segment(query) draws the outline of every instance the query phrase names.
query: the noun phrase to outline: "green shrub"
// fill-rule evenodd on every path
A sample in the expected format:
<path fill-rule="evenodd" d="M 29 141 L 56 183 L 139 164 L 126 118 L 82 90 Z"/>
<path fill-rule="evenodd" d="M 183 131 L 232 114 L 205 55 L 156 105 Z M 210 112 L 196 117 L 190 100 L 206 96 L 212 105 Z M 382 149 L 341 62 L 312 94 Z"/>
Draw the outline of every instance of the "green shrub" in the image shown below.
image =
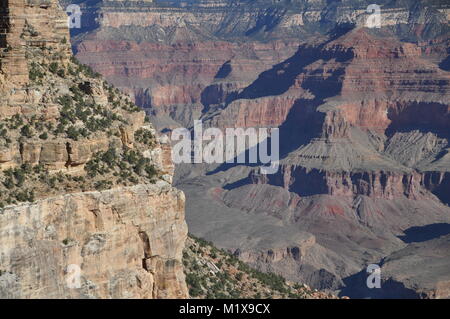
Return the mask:
<path fill-rule="evenodd" d="M 142 129 L 137 130 L 134 134 L 136 141 L 137 141 L 150 147 L 154 145 L 155 141 L 155 138 L 151 131 L 144 129 L 140 128 Z"/>
<path fill-rule="evenodd" d="M 48 134 L 49 133 L 45 132 L 41 134 L 40 133 L 39 138 L 43 140 L 47 140 L 48 138 Z"/>
<path fill-rule="evenodd" d="M 49 67 L 49 71 L 54 74 L 56 74 L 59 68 L 58 64 L 57 62 L 53 62 L 51 63 L 50 63 Z"/>
<path fill-rule="evenodd" d="M 33 133 L 32 130 L 28 124 L 26 125 L 25 125 L 21 128 L 21 132 L 20 130 L 22 136 L 29 138 L 33 137 Z"/>
<path fill-rule="evenodd" d="M 191 273 L 186 275 L 186 282 L 189 288 L 189 292 L 190 296 L 195 297 L 196 297 L 202 294 L 203 290 L 200 283 L 201 280 L 200 279 L 197 275 Z"/>
<path fill-rule="evenodd" d="M 32 62 L 30 67 L 29 70 L 29 79 L 33 82 L 39 81 L 43 79 L 44 78 L 44 74 L 40 71 L 40 67 L 39 66 L 36 62 Z"/>

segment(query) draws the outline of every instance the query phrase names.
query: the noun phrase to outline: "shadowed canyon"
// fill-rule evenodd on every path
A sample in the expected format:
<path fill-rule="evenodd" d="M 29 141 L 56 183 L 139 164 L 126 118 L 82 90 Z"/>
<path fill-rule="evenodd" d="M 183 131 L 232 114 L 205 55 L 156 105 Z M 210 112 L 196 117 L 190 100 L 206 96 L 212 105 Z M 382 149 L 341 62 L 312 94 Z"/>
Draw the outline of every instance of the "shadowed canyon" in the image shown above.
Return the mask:
<path fill-rule="evenodd" d="M 188 231 L 226 251 L 242 262 L 262 272 L 274 273 L 294 282 L 349 298 L 450 298 L 450 3 L 442 0 L 378 0 L 379 13 L 366 10 L 375 0 L 192 0 L 186 1 L 58 0 L 62 9 L 73 3 L 81 8 L 80 28 L 66 29 L 65 16 L 55 0 L 9 0 L 1 8 L 0 123 L 0 271 L 0 297 L 15 298 L 51 297 L 115 298 L 188 298 L 182 257 Z M 180 126 L 192 130 L 195 120 L 201 120 L 205 128 L 278 128 L 280 141 L 279 169 L 273 174 L 263 174 L 257 164 L 233 163 L 172 164 L 170 134 Z M 80 290 L 67 290 L 62 283 L 66 264 L 81 264 L 86 277 Z M 381 289 L 369 289 L 366 283 L 368 265 L 380 266 Z M 186 256 L 193 261 L 202 242 L 188 241 Z M 29 263 L 38 276 L 27 276 Z M 206 244 L 208 255 L 216 250 Z M 35 292 L 25 289 L 30 286 L 39 287 Z M 44 266 L 50 258 L 54 268 Z M 210 293 L 199 289 L 198 296 Z"/>
<path fill-rule="evenodd" d="M 176 167 L 175 184 L 186 193 L 186 216 L 190 232 L 232 252 L 242 260 L 264 271 L 274 271 L 293 281 L 304 282 L 315 288 L 336 291 L 351 297 L 402 297 L 441 298 L 450 296 L 450 244 L 447 232 L 437 231 L 425 236 L 419 232 L 439 224 L 445 230 L 450 223 L 450 121 L 449 24 L 450 6 L 444 1 L 378 1 L 381 8 L 381 28 L 367 28 L 369 1 L 244 1 L 142 2 L 138 5 L 120 1 L 77 1 L 91 19 L 78 30 L 74 30 L 73 47 L 77 57 L 133 97 L 135 102 L 144 109 L 161 132 L 168 133 L 176 127 L 192 127 L 193 120 L 201 119 L 206 127 L 279 128 L 281 149 L 280 168 L 276 174 L 262 175 L 255 166 L 238 164 L 181 164 Z M 384 289 L 365 289 L 366 267 L 373 263 L 380 265 Z"/>

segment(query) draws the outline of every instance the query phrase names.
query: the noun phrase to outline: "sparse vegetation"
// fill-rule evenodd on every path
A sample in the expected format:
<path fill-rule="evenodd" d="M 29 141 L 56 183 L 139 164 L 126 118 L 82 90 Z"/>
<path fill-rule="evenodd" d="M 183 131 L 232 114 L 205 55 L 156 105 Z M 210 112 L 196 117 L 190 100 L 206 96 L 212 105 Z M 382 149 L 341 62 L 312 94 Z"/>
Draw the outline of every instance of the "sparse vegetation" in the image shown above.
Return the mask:
<path fill-rule="evenodd" d="M 32 202 L 40 198 L 62 193 L 91 190 L 101 190 L 108 189 L 117 185 L 128 186 L 140 183 L 155 183 L 161 173 L 156 169 L 148 158 L 144 157 L 142 152 L 155 146 L 156 141 L 151 131 L 143 128 L 136 131 L 130 131 L 130 121 L 135 125 L 136 112 L 143 112 L 140 108 L 133 104 L 129 98 L 102 80 L 99 74 L 94 72 L 90 67 L 81 64 L 74 58 L 62 61 L 63 52 L 56 51 L 49 47 L 32 47 L 25 53 L 29 61 L 29 78 L 32 89 L 45 97 L 45 104 L 37 104 L 34 112 L 18 113 L 0 120 L 0 150 L 8 162 L 0 171 L 0 208 L 24 202 Z M 74 140 L 80 144 L 98 140 L 99 151 L 92 153 L 88 147 L 77 150 L 85 153 L 83 157 L 88 157 L 75 165 L 84 165 L 74 174 L 64 170 L 72 165 L 71 158 L 60 157 L 59 161 L 66 160 L 58 170 L 54 166 L 35 165 L 36 160 L 39 164 L 40 145 L 54 142 L 55 154 L 72 147 Z M 122 139 L 123 131 L 136 137 L 125 143 Z M 105 148 L 101 141 L 110 141 L 109 148 Z M 26 160 L 20 158 L 23 152 L 27 154 Z M 34 163 L 20 165 L 24 162 Z"/>
<path fill-rule="evenodd" d="M 227 298 L 299 298 L 303 299 L 308 298 L 336 298 L 325 293 L 315 291 L 304 285 L 289 283 L 282 277 L 276 274 L 260 272 L 241 261 L 233 255 L 226 251 L 213 246 L 213 244 L 203 239 L 190 235 L 183 256 L 183 260 L 186 276 L 186 280 L 189 290 L 190 296 L 194 298 L 222 299 Z"/>
<path fill-rule="evenodd" d="M 39 82 L 39 84 L 42 84 L 42 79 L 44 78 L 44 74 L 41 70 L 41 68 L 36 62 L 32 62 L 29 69 L 29 79 L 33 82 Z"/>
<path fill-rule="evenodd" d="M 85 167 L 86 177 L 82 176 L 74 176 L 60 172 L 58 173 L 50 174 L 49 170 L 42 165 L 32 166 L 28 164 L 24 164 L 19 167 L 8 169 L 0 173 L 0 208 L 10 205 L 22 202 L 34 202 L 37 197 L 46 197 L 52 194 L 60 192 L 83 191 L 91 189 L 99 190 L 103 190 L 111 188 L 116 185 L 130 186 L 139 183 L 154 183 L 158 177 L 159 173 L 155 167 L 151 164 L 149 159 L 143 157 L 139 151 L 133 150 L 127 150 L 119 151 L 111 147 L 107 151 L 94 154 L 93 158 L 86 163 Z"/>
<path fill-rule="evenodd" d="M 135 132 L 135 140 L 139 142 L 150 147 L 154 145 L 155 141 L 155 137 L 153 136 L 152 132 L 146 129 L 140 129 Z"/>
<path fill-rule="evenodd" d="M 131 150 L 126 150 L 120 154 L 117 153 L 114 148 L 110 148 L 108 151 L 96 153 L 93 158 L 86 165 L 87 176 L 91 178 L 108 174 L 112 174 L 115 178 L 118 184 L 135 183 L 144 177 L 146 180 L 153 181 L 158 172 L 150 162 L 150 160 L 142 156 L 142 155 L 139 151 Z"/>

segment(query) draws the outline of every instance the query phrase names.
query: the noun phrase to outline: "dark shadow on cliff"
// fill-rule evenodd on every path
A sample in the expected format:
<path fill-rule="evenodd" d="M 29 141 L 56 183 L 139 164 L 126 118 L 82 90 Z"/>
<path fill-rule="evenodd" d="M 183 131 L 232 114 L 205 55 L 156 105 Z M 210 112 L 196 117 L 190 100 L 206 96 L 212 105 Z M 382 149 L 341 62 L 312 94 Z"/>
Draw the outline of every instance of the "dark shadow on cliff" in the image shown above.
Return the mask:
<path fill-rule="evenodd" d="M 398 110 L 394 110 L 390 109 L 388 113 L 388 117 L 391 122 L 385 133 L 387 136 L 391 136 L 398 132 L 408 132 L 416 130 L 422 133 L 433 133 L 442 138 L 450 138 L 450 133 L 448 129 L 450 125 L 450 115 L 448 112 L 448 105 L 441 103 L 424 103 L 411 102 L 403 106 L 398 107 Z M 449 83 L 442 83 L 442 85 L 446 85 Z"/>
<path fill-rule="evenodd" d="M 221 79 L 225 78 L 231 73 L 232 69 L 231 64 L 231 60 L 228 60 L 223 64 L 216 74 L 214 78 L 217 79 Z"/>
<path fill-rule="evenodd" d="M 364 268 L 364 270 L 343 279 L 345 287 L 338 293 L 340 297 L 346 296 L 352 299 L 417 299 L 420 297 L 414 290 L 406 288 L 403 283 L 398 282 L 391 279 L 382 282 L 380 288 L 368 288 L 367 281 L 369 275 Z"/>
<path fill-rule="evenodd" d="M 447 173 L 443 179 L 440 184 L 432 189 L 432 193 L 438 197 L 443 203 L 450 206 L 450 173 Z"/>
<path fill-rule="evenodd" d="M 227 190 L 231 190 L 247 185 L 252 184 L 252 181 L 250 177 L 246 177 L 242 179 L 232 183 L 227 184 L 223 186 L 223 189 Z"/>
<path fill-rule="evenodd" d="M 315 97 L 310 100 L 302 99 L 298 99 L 291 108 L 283 124 L 279 126 L 280 140 L 280 160 L 289 155 L 289 153 L 308 143 L 313 138 L 322 136 L 322 127 L 326 113 L 316 111 L 318 107 L 323 104 L 326 98 L 338 95 L 340 93 L 342 86 L 341 78 L 344 74 L 344 69 L 336 69 L 331 76 L 321 81 L 320 85 L 314 80 L 310 78 L 306 80 L 302 83 L 302 87 L 312 92 Z M 238 164 L 235 157 L 234 163 L 224 163 L 206 175 L 211 175 L 221 171 L 225 171 L 237 165 L 257 166 L 261 163 L 251 164 Z M 248 158 L 248 151 L 246 151 L 246 158 Z"/>
<path fill-rule="evenodd" d="M 412 227 L 404 231 L 405 235 L 397 237 L 406 243 L 413 243 L 422 242 L 438 238 L 445 235 L 450 234 L 450 224 L 446 223 L 438 223 L 434 224 L 428 224 L 430 225 Z"/>
<path fill-rule="evenodd" d="M 342 77 L 345 73 L 345 68 L 336 68 L 330 76 L 319 81 L 313 76 L 307 77 L 301 84 L 302 88 L 311 92 L 314 97 L 310 99 L 298 99 L 291 108 L 284 122 L 279 126 L 280 140 L 280 160 L 286 157 L 291 152 L 308 143 L 312 138 L 321 137 L 325 113 L 318 112 L 317 108 L 324 103 L 326 99 L 340 94 L 342 87 Z M 333 51 L 323 50 L 324 47 L 330 40 L 316 47 L 300 47 L 292 57 L 264 72 L 251 84 L 238 95 L 237 99 L 253 99 L 265 96 L 283 94 L 294 84 L 296 77 L 302 73 L 306 73 L 305 67 L 318 60 L 328 61 L 334 59 L 338 62 L 344 62 L 354 58 L 353 52 L 350 50 L 337 53 Z M 221 171 L 225 171 L 237 165 L 244 165 L 253 167 L 260 166 L 260 163 L 252 164 L 238 164 L 235 157 L 234 163 L 224 163 L 212 171 L 208 172 L 207 175 L 215 174 Z M 351 30 L 350 26 L 342 26 L 330 35 L 332 39 L 343 35 Z M 244 180 L 229 187 L 239 187 L 250 181 L 245 177 Z M 248 158 L 248 150 L 245 157 Z M 321 71 L 317 70 L 319 76 Z"/>
<path fill-rule="evenodd" d="M 442 61 L 439 65 L 439 66 L 442 70 L 449 71 L 450 71 L 450 55 Z"/>
<path fill-rule="evenodd" d="M 259 161 L 259 157 L 258 156 L 258 161 L 255 163 L 249 163 L 250 154 L 253 150 L 254 151 L 258 154 L 259 154 L 259 150 L 260 144 L 259 144 L 247 149 L 243 152 L 239 154 L 234 157 L 231 163 L 224 163 L 220 165 L 216 168 L 211 171 L 206 173 L 206 175 L 213 175 L 217 173 L 222 171 L 226 171 L 231 168 L 237 166 L 243 165 L 256 168 L 265 165 Z M 241 163 L 238 162 L 240 156 L 244 156 L 247 162 Z M 271 141 L 270 136 L 267 140 L 267 145 L 271 146 Z M 247 182 L 243 182 L 239 185 L 241 186 L 245 184 L 249 184 Z M 269 147 L 269 152 L 267 153 L 271 154 L 270 149 Z"/>
<path fill-rule="evenodd" d="M 245 32 L 245 36 L 251 36 L 259 32 L 269 32 L 273 30 L 282 20 L 287 11 L 286 9 L 282 8 L 273 7 L 269 7 L 262 13 L 258 15 L 256 22 L 254 27 Z"/>
<path fill-rule="evenodd" d="M 323 49 L 328 43 L 350 32 L 355 26 L 349 23 L 336 25 L 328 34 L 329 40 L 315 46 L 301 45 L 293 56 L 282 62 L 275 65 L 270 69 L 261 73 L 256 80 L 240 92 L 237 91 L 231 92 L 223 99 L 211 100 L 211 96 L 214 96 L 215 90 L 215 84 L 211 85 L 205 88 L 201 94 L 201 102 L 204 107 L 201 113 L 205 114 L 209 111 L 211 106 L 215 106 L 220 109 L 223 109 L 236 100 L 243 99 L 253 99 L 270 96 L 281 95 L 294 85 L 296 78 L 302 73 L 306 72 L 305 67 L 319 60 L 327 61 L 334 59 L 338 62 L 342 62 L 350 60 L 354 56 L 352 50 L 343 51 L 338 53 Z M 328 88 L 321 83 L 312 83 L 314 93 L 318 99 L 334 95 L 333 90 L 326 92 Z M 228 60 L 221 67 L 217 73 L 215 78 L 225 78 L 231 73 L 231 66 Z"/>
<path fill-rule="evenodd" d="M 329 52 L 323 49 L 326 44 L 325 43 L 315 47 L 301 46 L 297 52 L 290 58 L 281 63 L 276 65 L 271 69 L 260 74 L 258 78 L 241 92 L 237 97 L 237 99 L 252 99 L 275 95 L 280 95 L 284 93 L 295 83 L 295 79 L 302 73 L 306 72 L 305 67 L 321 59 L 321 60 L 328 61 L 333 58 L 340 62 L 350 60 L 353 56 L 352 51 L 342 52 L 338 55 L 334 52 Z M 329 95 L 322 91 L 322 96 Z M 322 88 L 315 87 L 315 91 Z"/>

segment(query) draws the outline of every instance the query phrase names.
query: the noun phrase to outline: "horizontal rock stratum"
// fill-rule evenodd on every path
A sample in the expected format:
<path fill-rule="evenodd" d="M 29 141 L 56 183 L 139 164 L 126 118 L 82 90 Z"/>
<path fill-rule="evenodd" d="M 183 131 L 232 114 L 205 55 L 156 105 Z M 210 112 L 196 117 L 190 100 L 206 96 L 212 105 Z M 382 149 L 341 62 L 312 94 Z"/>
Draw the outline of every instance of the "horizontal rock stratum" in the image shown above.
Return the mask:
<path fill-rule="evenodd" d="M 109 190 L 67 194 L 40 200 L 32 204 L 24 204 L 6 208 L 0 215 L 0 267 L 2 271 L 0 278 L 0 297 L 5 298 L 184 298 L 187 294 L 182 266 L 180 260 L 188 230 L 184 219 L 184 195 L 166 182 L 160 181 L 153 185 L 141 185 L 117 188 Z M 70 286 L 72 271 L 76 272 L 78 266 L 81 273 L 80 286 Z"/>
<path fill-rule="evenodd" d="M 383 282 L 393 282 L 391 293 L 383 289 L 376 297 L 448 297 L 448 272 L 440 270 L 425 278 L 421 270 L 407 265 L 414 262 L 414 242 L 406 242 L 402 237 L 412 229 L 442 226 L 445 231 L 450 223 L 450 191 L 449 106 L 450 96 L 449 33 L 449 6 L 447 1 L 381 1 L 381 28 L 367 28 L 369 1 L 257 1 L 199 1 L 183 5 L 142 2 L 140 6 L 119 1 L 98 2 L 81 1 L 84 12 L 93 17 L 73 39 L 77 56 L 133 97 L 136 103 L 144 108 L 160 130 L 169 131 L 177 127 L 191 127 L 194 119 L 201 119 L 205 127 L 276 127 L 280 129 L 281 153 L 280 170 L 274 175 L 262 175 L 254 167 L 242 165 L 178 165 L 174 181 L 187 194 L 186 217 L 191 232 L 233 252 L 243 260 L 264 271 L 274 271 L 292 280 L 358 297 L 368 296 L 360 287 L 366 283 L 354 279 L 360 274 L 366 276 L 367 265 L 376 263 L 387 269 Z M 430 242 L 418 244 L 421 263 L 426 247 L 447 247 Z M 434 254 L 430 263 L 440 269 L 446 265 Z"/>
<path fill-rule="evenodd" d="M 6 0 L 0 7 L 0 298 L 187 298 L 188 294 L 181 258 L 188 231 L 184 217 L 185 198 L 183 193 L 172 186 L 173 167 L 170 148 L 165 139 L 158 137 L 155 130 L 142 111 L 126 96 L 110 85 L 88 67 L 81 64 L 72 56 L 66 16 L 56 0 Z"/>

